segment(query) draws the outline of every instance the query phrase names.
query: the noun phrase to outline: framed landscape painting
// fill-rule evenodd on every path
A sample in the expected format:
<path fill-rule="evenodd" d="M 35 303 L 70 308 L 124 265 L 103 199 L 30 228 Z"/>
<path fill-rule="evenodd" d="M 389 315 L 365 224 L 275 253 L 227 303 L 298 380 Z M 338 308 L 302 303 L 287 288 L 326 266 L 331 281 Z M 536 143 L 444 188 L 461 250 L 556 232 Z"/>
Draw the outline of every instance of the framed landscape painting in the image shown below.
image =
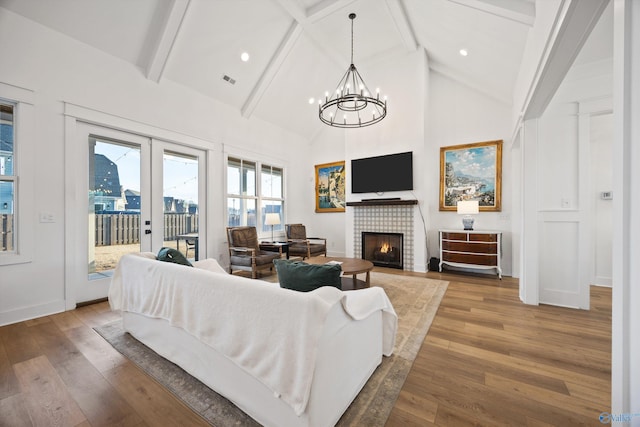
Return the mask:
<path fill-rule="evenodd" d="M 345 161 L 315 165 L 315 184 L 316 191 L 315 200 L 316 205 L 315 212 L 344 212 L 346 203 L 345 184 Z"/>
<path fill-rule="evenodd" d="M 444 147 L 440 147 L 440 186 L 439 211 L 456 211 L 458 201 L 478 200 L 480 211 L 501 211 L 501 204 L 502 140 L 491 141 Z"/>

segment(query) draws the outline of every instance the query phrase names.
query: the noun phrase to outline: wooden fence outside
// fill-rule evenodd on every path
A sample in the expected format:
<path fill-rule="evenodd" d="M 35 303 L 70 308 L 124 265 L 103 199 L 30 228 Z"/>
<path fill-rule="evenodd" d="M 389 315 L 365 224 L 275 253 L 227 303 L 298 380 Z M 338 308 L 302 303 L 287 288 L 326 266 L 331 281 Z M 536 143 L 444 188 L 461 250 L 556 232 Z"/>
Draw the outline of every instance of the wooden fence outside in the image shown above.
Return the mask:
<path fill-rule="evenodd" d="M 13 229 L 14 223 L 13 218 L 13 214 L 0 214 L 0 251 L 14 251 L 13 236 Z"/>
<path fill-rule="evenodd" d="M 142 226 L 139 214 L 121 213 L 123 214 L 95 214 L 95 246 L 123 245 L 139 243 L 139 238 Z M 164 213 L 164 240 L 171 240 L 175 239 L 177 235 L 198 232 L 198 215 L 185 213 Z"/>
<path fill-rule="evenodd" d="M 95 246 L 122 245 L 139 243 L 141 223 L 139 214 L 95 214 Z M 165 240 L 174 240 L 177 235 L 198 232 L 198 214 L 165 213 L 164 218 L 164 225 L 163 229 Z M 14 251 L 13 226 L 13 214 L 0 214 L 0 251 Z"/>

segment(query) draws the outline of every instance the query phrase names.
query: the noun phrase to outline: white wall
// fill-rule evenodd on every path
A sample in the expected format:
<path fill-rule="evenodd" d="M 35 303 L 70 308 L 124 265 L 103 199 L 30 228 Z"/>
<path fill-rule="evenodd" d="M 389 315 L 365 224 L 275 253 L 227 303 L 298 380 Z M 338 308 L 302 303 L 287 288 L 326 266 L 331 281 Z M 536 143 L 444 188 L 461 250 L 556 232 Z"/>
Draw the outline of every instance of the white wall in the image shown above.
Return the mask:
<path fill-rule="evenodd" d="M 360 67 L 359 71 L 369 87 L 380 87 L 382 94 L 394 94 L 389 97 L 387 117 L 376 125 L 357 129 L 341 129 L 325 126 L 312 141 L 311 158 L 305 180 L 308 184 L 304 194 L 313 193 L 313 183 L 314 164 L 318 164 L 344 160 L 346 168 L 347 201 L 357 201 L 363 198 L 390 197 L 400 197 L 404 199 L 417 199 L 423 203 L 425 199 L 423 183 L 424 169 L 424 139 L 425 107 L 424 96 L 427 76 L 426 67 L 426 58 L 423 50 L 419 50 Z M 402 152 L 412 150 L 414 157 L 414 192 L 396 192 L 379 195 L 375 194 L 351 194 L 350 163 L 352 159 Z M 353 256 L 353 208 L 347 207 L 345 213 L 313 213 L 314 203 L 313 199 L 308 199 L 308 222 L 321 229 L 318 233 L 330 237 L 328 250 L 330 254 Z M 414 230 L 420 230 L 420 236 L 415 236 L 415 269 L 422 272 L 425 268 L 426 252 L 422 230 L 422 220 L 416 214 Z M 406 90 L 407 86 L 413 90 Z"/>
<path fill-rule="evenodd" d="M 399 197 L 406 200 L 417 199 L 420 204 L 424 205 L 429 196 L 425 191 L 424 181 L 425 171 L 424 165 L 426 161 L 424 147 L 425 140 L 424 129 L 426 117 L 425 93 L 428 76 L 427 59 L 423 50 L 419 49 L 408 54 L 387 60 L 369 68 L 366 75 L 361 71 L 366 81 L 371 81 L 381 88 L 381 93 L 394 94 L 389 97 L 387 117 L 377 125 L 360 129 L 356 129 L 346 132 L 345 153 L 347 160 L 347 200 L 356 201 L 366 198 L 380 198 Z M 374 193 L 352 194 L 350 186 L 350 160 L 359 158 L 403 152 L 413 151 L 413 160 L 414 190 L 379 194 Z M 422 221 L 416 209 L 414 217 L 414 271 L 426 271 L 427 259 L 425 237 L 423 231 Z M 345 223 L 346 250 L 348 254 L 354 254 L 354 210 L 347 208 L 346 225 Z"/>
<path fill-rule="evenodd" d="M 323 237 L 327 238 L 327 255 L 341 257 L 350 255 L 345 253 L 345 235 L 344 231 L 345 213 L 341 212 L 315 212 L 315 165 L 338 162 L 345 160 L 344 131 L 340 129 L 323 126 L 303 158 L 291 165 L 291 178 L 297 189 L 292 193 L 296 195 L 295 211 L 290 211 L 290 222 L 299 222 L 305 224 L 308 236 Z"/>
<path fill-rule="evenodd" d="M 604 163 L 598 168 L 598 162 L 592 162 L 590 125 L 591 117 L 611 110 L 612 80 L 612 60 L 606 60 L 573 67 L 567 75 L 539 121 L 537 145 L 539 166 L 537 203 L 539 247 L 539 302 L 574 307 L 588 308 L 589 285 L 593 283 L 594 275 L 595 239 L 597 223 L 593 214 L 595 192 L 591 178 L 597 173 L 611 173 L 611 163 Z"/>
<path fill-rule="evenodd" d="M 367 83 L 391 94 L 388 117 L 375 127 L 345 131 L 324 126 L 311 143 L 302 137 L 259 120 L 242 118 L 238 111 L 166 80 L 155 83 L 146 79 L 139 68 L 0 8 L 0 50 L 4 53 L 0 66 L 0 82 L 29 89 L 33 94 L 35 156 L 30 161 L 35 171 L 35 202 L 29 220 L 38 240 L 30 263 L 0 267 L 0 325 L 65 309 L 65 286 L 75 286 L 65 282 L 65 261 L 83 268 L 84 259 L 64 260 L 65 242 L 75 224 L 64 224 L 66 199 L 72 196 L 65 191 L 66 174 L 74 167 L 65 163 L 65 105 L 77 105 L 113 123 L 133 123 L 138 127 L 172 133 L 179 142 L 180 135 L 210 143 L 212 166 L 209 174 L 214 194 L 223 195 L 224 152 L 245 155 L 249 158 L 265 158 L 287 168 L 287 221 L 307 223 L 310 233 L 329 238 L 329 255 L 351 255 L 353 242 L 352 229 L 348 224 L 349 213 L 315 213 L 314 164 L 345 160 L 348 168 L 350 159 L 404 151 L 414 151 L 415 173 L 415 191 L 383 195 L 419 200 L 428 230 L 458 225 L 456 214 L 438 212 L 439 146 L 495 139 L 507 139 L 509 116 L 508 106 L 428 70 L 428 59 L 422 50 L 368 64 L 360 70 Z M 430 241 L 429 254 L 421 216 L 416 215 L 415 270 L 425 270 L 428 257 L 437 252 L 437 242 Z M 224 249 L 224 224 L 209 230 L 207 246 L 209 256 L 217 257 Z M 508 222 L 497 214 L 483 214 L 477 219 L 483 228 L 508 229 Z M 507 217 L 509 206 L 509 153 L 505 150 L 503 161 L 503 206 Z M 38 223 L 38 212 L 52 212 L 55 223 Z M 210 210 L 220 210 L 212 218 L 224 218 L 224 203 L 210 202 Z M 87 242 L 66 241 L 66 245 L 83 245 Z M 509 274 L 510 260 L 505 259 L 505 274 Z M 359 200 L 352 195 L 348 194 L 348 200 Z"/>
<path fill-rule="evenodd" d="M 31 263 L 0 266 L 0 325 L 64 310 L 65 286 L 75 286 L 65 282 L 65 232 L 82 224 L 65 224 L 65 172 L 73 169 L 73 165 L 65 165 L 65 122 L 63 114 L 65 102 L 105 113 L 115 119 L 125 118 L 138 124 L 175 133 L 178 139 L 180 134 L 210 142 L 212 147 L 230 147 L 253 158 L 265 156 L 286 167 L 307 155 L 308 140 L 259 120 L 242 118 L 237 111 L 166 80 L 158 84 L 146 79 L 138 68 L 0 8 L 0 53 L 0 82 L 33 91 L 35 157 L 17 160 L 30 162 L 35 172 L 35 207 L 26 219 L 35 232 L 36 242 Z M 224 223 L 210 231 L 208 245 L 215 253 L 224 237 Z M 55 223 L 41 223 L 37 220 L 39 211 L 54 213 Z M 215 170 L 225 170 L 221 155 L 216 157 L 220 163 L 209 166 Z M 208 184 L 218 187 L 218 194 L 224 194 L 222 179 Z M 212 208 L 225 209 L 222 203 L 210 202 Z M 81 266 L 87 260 L 74 260 Z M 74 242 L 85 246 L 87 242 Z"/>
<path fill-rule="evenodd" d="M 503 140 L 502 167 L 502 210 L 498 212 L 482 212 L 475 217 L 475 229 L 498 230 L 504 233 L 502 266 L 504 275 L 511 275 L 512 267 L 511 245 L 512 181 L 510 138 L 511 128 L 510 121 L 511 107 L 478 91 L 456 82 L 439 73 L 432 73 L 430 81 L 431 89 L 429 96 L 429 129 L 425 145 L 426 157 L 425 168 L 426 174 L 427 214 L 430 219 L 428 244 L 430 256 L 438 256 L 438 228 L 462 228 L 461 219 L 455 212 L 439 211 L 439 189 L 440 147 L 494 140 Z"/>
<path fill-rule="evenodd" d="M 311 145 L 311 157 L 314 164 L 343 160 L 347 163 L 347 201 L 357 201 L 363 198 L 394 197 L 419 200 L 422 216 L 416 209 L 415 222 L 415 271 L 426 271 L 429 256 L 438 256 L 437 229 L 442 228 L 461 228 L 460 219 L 454 212 L 439 212 L 439 163 L 440 147 L 499 139 L 503 139 L 502 212 L 482 212 L 476 219 L 478 226 L 484 229 L 502 230 L 505 234 L 504 243 L 503 271 L 505 275 L 511 274 L 511 168 L 509 144 L 511 106 L 428 69 L 428 59 L 422 49 L 412 53 L 394 58 L 388 63 L 380 63 L 361 72 L 366 81 L 398 95 L 389 99 L 388 117 L 375 126 L 360 129 L 342 130 L 328 127 L 318 134 Z M 383 194 L 350 194 L 350 160 L 358 158 L 394 153 L 404 151 L 414 151 L 414 191 Z M 332 235 L 336 242 L 343 244 L 342 250 L 330 246 L 329 251 L 351 257 L 353 253 L 353 212 L 351 207 L 344 213 L 313 213 L 313 164 L 308 164 L 303 195 L 306 199 L 308 222 L 320 227 L 322 235 Z M 406 86 L 415 87 L 415 91 L 401 90 Z M 426 225 L 427 237 L 423 233 Z"/>

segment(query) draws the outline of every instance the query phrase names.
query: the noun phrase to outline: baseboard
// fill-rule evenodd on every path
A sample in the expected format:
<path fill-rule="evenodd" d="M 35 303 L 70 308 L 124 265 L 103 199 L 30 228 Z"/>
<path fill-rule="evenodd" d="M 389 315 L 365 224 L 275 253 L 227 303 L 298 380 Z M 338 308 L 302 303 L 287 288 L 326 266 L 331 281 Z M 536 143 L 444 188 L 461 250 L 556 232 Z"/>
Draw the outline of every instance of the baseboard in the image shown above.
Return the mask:
<path fill-rule="evenodd" d="M 599 276 L 595 277 L 593 285 L 607 287 L 612 287 L 612 278 L 610 277 L 606 277 Z"/>
<path fill-rule="evenodd" d="M 31 306 L 0 313 L 0 326 L 16 323 L 66 311 L 65 310 L 65 300 L 58 300 L 60 301 L 55 301 L 44 304 Z"/>

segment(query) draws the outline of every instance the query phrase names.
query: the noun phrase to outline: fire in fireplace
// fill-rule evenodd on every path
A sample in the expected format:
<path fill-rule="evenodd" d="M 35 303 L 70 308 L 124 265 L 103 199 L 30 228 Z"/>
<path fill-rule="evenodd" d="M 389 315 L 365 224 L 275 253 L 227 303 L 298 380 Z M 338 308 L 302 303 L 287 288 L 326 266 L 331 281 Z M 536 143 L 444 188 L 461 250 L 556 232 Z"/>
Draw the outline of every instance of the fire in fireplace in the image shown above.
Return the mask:
<path fill-rule="evenodd" d="M 362 258 L 370 261 L 375 265 L 385 267 L 389 267 L 403 269 L 403 234 L 401 233 L 362 232 Z"/>

